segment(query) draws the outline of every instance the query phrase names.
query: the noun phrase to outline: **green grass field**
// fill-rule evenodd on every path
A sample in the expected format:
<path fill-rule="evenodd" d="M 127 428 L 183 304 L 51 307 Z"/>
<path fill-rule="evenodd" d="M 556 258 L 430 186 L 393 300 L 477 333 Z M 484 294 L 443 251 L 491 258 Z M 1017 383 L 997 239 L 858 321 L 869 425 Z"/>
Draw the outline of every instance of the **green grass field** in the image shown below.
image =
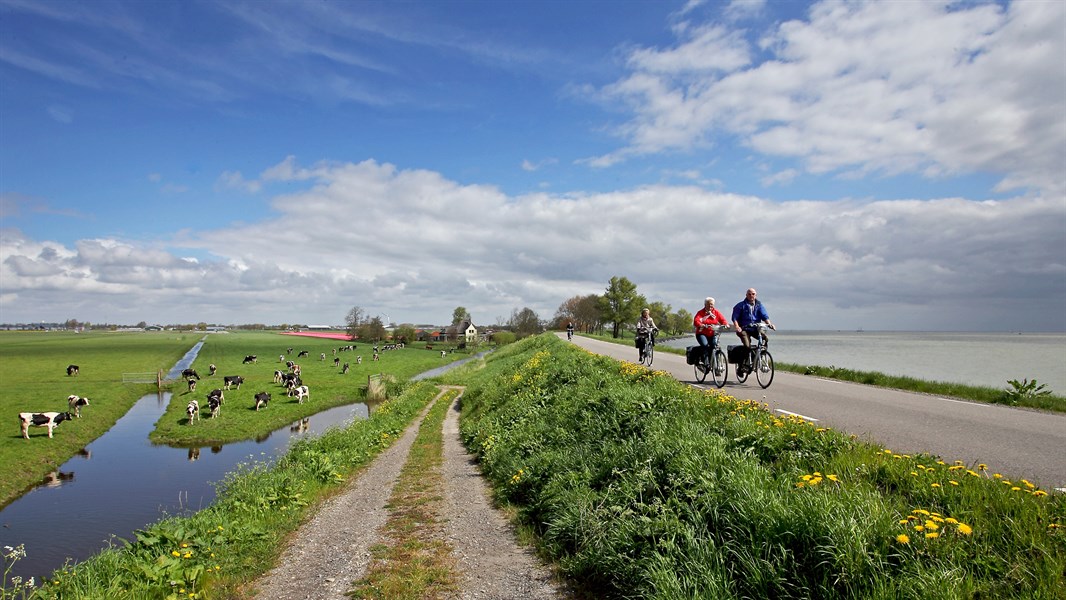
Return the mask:
<path fill-rule="evenodd" d="M 379 353 L 379 361 L 372 361 L 374 344 L 355 342 L 356 350 L 336 352 L 341 364 L 335 367 L 333 350 L 349 343 L 333 339 L 281 335 L 276 333 L 241 333 L 232 334 L 212 334 L 191 367 L 202 377 L 193 393 L 182 380 L 173 385 L 174 396 L 150 437 L 153 442 L 177 445 L 206 445 L 254 438 L 326 409 L 365 400 L 369 376 L 385 373 L 400 383 L 417 374 L 471 355 L 455 352 L 442 359 L 439 345 L 430 351 L 419 345 Z M 310 389 L 310 398 L 299 405 L 274 379 L 275 370 L 287 371 L 286 364 L 278 359 L 283 355 L 301 366 L 303 383 Z M 223 376 L 240 375 L 245 381 L 241 388 L 224 391 L 225 399 L 218 418 L 210 419 L 206 398 L 211 389 L 223 389 Z M 190 399 L 196 399 L 201 407 L 200 421 L 189 425 L 185 410 Z M 254 395 L 260 391 L 271 394 L 269 406 L 256 412 Z M 246 355 L 257 355 L 257 363 L 242 364 Z M 218 368 L 215 376 L 208 376 L 210 363 Z M 350 363 L 350 372 L 342 374 L 343 363 Z M 307 351 L 309 356 L 296 358 L 300 351 Z M 356 365 L 356 356 L 363 356 L 362 365 Z M 286 354 L 289 347 L 294 353 Z"/>
<path fill-rule="evenodd" d="M 187 333 L 109 333 L 23 332 L 1 331 L 0 336 L 0 413 L 6 424 L 0 436 L 0 506 L 5 505 L 109 429 L 140 397 L 157 389 L 155 384 L 122 384 L 122 373 L 165 371 L 175 364 L 203 335 Z M 53 439 L 48 439 L 46 428 L 30 428 L 30 440 L 22 439 L 17 417 L 18 412 L 67 411 L 67 397 L 72 394 L 89 398 L 90 405 L 82 409 L 82 418 L 60 424 L 55 430 Z M 65 370 L 68 364 L 80 365 L 79 376 L 68 377 Z"/>
<path fill-rule="evenodd" d="M 105 432 L 143 395 L 157 391 L 156 384 L 122 384 L 122 373 L 168 372 L 200 339 L 206 340 L 193 366 L 203 377 L 194 393 L 189 393 L 184 381 L 172 382 L 173 399 L 150 437 L 153 442 L 193 446 L 255 438 L 297 420 L 335 406 L 363 400 L 369 374 L 388 373 L 399 381 L 470 354 L 452 353 L 442 360 L 439 345 L 433 351 L 413 347 L 381 353 L 379 362 L 372 361 L 372 345 L 357 344 L 357 350 L 337 353 L 340 360 L 351 364 L 351 371 L 343 376 L 333 364 L 333 349 L 348 344 L 339 340 L 281 335 L 270 332 L 213 334 L 195 333 L 132 333 L 0 332 L 0 412 L 8 422 L 7 434 L 0 435 L 0 506 L 4 506 Z M 90 405 L 82 409 L 82 418 L 60 424 L 50 440 L 45 428 L 30 428 L 30 440 L 22 439 L 17 419 L 17 412 L 67 411 L 67 396 L 74 394 L 90 399 Z M 286 367 L 277 359 L 292 346 L 294 354 L 306 349 L 310 356 L 299 359 L 305 383 L 311 390 L 311 399 L 300 405 L 286 396 L 283 388 L 273 383 L 273 370 Z M 222 375 L 243 375 L 246 382 L 240 390 L 229 390 L 219 419 L 207 419 L 206 396 L 211 389 L 222 386 Z M 206 407 L 201 421 L 191 426 L 187 425 L 184 408 L 193 397 Z M 269 407 L 256 413 L 252 398 L 257 391 L 268 391 L 273 396 Z M 80 365 L 80 375 L 68 377 L 65 370 L 68 364 Z M 242 360 L 247 354 L 258 354 L 258 364 L 242 365 Z M 211 362 L 219 368 L 216 377 L 206 376 Z M 363 365 L 355 365 L 355 357 L 362 354 Z"/>

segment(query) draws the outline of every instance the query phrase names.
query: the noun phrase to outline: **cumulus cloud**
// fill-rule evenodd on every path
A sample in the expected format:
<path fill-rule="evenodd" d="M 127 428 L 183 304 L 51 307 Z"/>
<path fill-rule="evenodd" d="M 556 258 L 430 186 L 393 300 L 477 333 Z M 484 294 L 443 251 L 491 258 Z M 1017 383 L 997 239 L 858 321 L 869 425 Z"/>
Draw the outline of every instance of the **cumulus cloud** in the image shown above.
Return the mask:
<path fill-rule="evenodd" d="M 690 21 L 676 26 L 677 44 L 664 48 L 637 48 L 628 53 L 628 75 L 600 90 L 604 97 L 629 107 L 631 118 L 616 128 L 626 147 L 586 161 L 593 166 L 610 166 L 633 156 L 711 145 L 717 136 L 735 136 L 762 154 L 795 159 L 810 173 L 919 174 L 929 178 L 983 171 L 1000 175 L 999 191 L 1030 188 L 1060 195 L 1066 192 L 1061 166 L 1066 150 L 1066 121 L 1063 110 L 1066 3 L 1030 2 L 959 4 L 944 2 L 823 2 L 812 5 L 805 19 L 783 22 L 760 34 Z M 735 3 L 729 9 L 734 16 L 742 5 Z M 770 58 L 755 62 L 757 51 Z"/>
<path fill-rule="evenodd" d="M 628 276 L 649 299 L 694 311 L 708 294 L 730 303 L 751 285 L 758 287 L 780 325 L 793 328 L 1023 328 L 1035 310 L 1060 329 L 1066 326 L 1061 308 L 1066 301 L 1066 206 L 1060 201 L 1027 196 L 998 202 L 955 198 L 866 202 L 853 200 L 779 202 L 685 186 L 659 185 L 606 193 L 508 195 L 493 186 L 460 184 L 430 170 L 402 169 L 380 162 L 299 164 L 288 158 L 271 176 L 300 188 L 272 199 L 276 215 L 266 220 L 201 231 L 170 243 L 175 250 L 105 239 L 84 239 L 70 248 L 6 231 L 2 242 L 0 305 L 7 321 L 41 319 L 42 312 L 64 318 L 100 319 L 81 314 L 85 306 L 106 304 L 111 319 L 175 322 L 339 322 L 353 304 L 400 321 L 445 322 L 454 306 L 466 306 L 479 322 L 490 324 L 527 305 L 547 319 L 570 296 L 602 292 L 610 276 Z M 1015 310 L 1020 289 L 1033 300 L 1023 316 Z"/>

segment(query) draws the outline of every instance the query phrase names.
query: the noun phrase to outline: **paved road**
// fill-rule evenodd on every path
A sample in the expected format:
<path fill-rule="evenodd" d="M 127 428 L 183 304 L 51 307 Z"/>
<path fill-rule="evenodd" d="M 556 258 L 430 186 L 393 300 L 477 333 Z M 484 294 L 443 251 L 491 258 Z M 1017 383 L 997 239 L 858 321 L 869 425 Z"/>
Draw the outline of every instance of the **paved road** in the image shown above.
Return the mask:
<path fill-rule="evenodd" d="M 729 378 L 723 390 L 736 398 L 764 401 L 775 411 L 798 414 L 823 426 L 851 433 L 899 453 L 925 452 L 939 456 L 949 463 L 959 459 L 969 466 L 981 463 L 1013 480 L 1024 478 L 1049 491 L 1054 488 L 1066 491 L 1066 415 L 969 402 L 800 375 L 778 371 L 771 386 L 763 391 L 750 376 L 746 384 L 738 384 L 731 364 Z M 656 354 L 653 368 L 669 372 L 681 381 L 705 388 L 713 388 L 709 378 L 706 384 L 696 384 L 692 367 L 686 364 L 683 356 L 661 352 Z M 575 336 L 573 342 L 595 353 L 636 362 L 636 348 Z"/>

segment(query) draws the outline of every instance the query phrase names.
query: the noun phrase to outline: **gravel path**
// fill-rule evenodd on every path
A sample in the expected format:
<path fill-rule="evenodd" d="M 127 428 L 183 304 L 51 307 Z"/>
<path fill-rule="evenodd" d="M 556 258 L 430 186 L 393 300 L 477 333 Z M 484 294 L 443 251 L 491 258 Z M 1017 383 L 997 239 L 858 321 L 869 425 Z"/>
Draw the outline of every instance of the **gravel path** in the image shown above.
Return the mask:
<path fill-rule="evenodd" d="M 348 600 L 345 594 L 356 580 L 363 576 L 371 560 L 370 547 L 381 540 L 381 529 L 389 514 L 385 506 L 413 444 L 418 428 L 428 411 L 428 406 L 394 445 L 377 457 L 367 469 L 341 493 L 325 502 L 311 520 L 300 527 L 279 560 L 278 565 L 250 587 L 248 597 L 273 599 Z M 450 406 L 443 426 L 444 442 L 442 474 L 445 491 L 442 507 L 446 541 L 451 545 L 459 571 L 460 589 L 454 598 L 466 600 L 515 600 L 568 598 L 568 594 L 553 583 L 551 574 L 530 551 L 517 545 L 513 529 L 505 517 L 492 507 L 489 492 L 473 457 L 467 453 L 460 442 L 458 428 L 458 402 L 461 395 Z"/>

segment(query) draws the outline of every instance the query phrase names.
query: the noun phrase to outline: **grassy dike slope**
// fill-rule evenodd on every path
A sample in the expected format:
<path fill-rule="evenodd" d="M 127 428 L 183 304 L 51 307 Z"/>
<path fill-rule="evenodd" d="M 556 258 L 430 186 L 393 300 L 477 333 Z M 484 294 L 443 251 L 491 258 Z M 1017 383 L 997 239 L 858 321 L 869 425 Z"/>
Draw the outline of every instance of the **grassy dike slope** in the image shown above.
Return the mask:
<path fill-rule="evenodd" d="M 467 447 L 478 454 L 499 502 L 513 506 L 522 522 L 536 535 L 543 552 L 600 598 L 1066 598 L 1066 498 L 972 465 L 947 464 L 936 457 L 900 455 L 803 421 L 779 418 L 759 404 L 685 386 L 665 374 L 586 353 L 547 334 L 499 351 L 478 368 L 464 368 L 446 378 L 468 386 L 462 401 L 462 433 Z"/>

